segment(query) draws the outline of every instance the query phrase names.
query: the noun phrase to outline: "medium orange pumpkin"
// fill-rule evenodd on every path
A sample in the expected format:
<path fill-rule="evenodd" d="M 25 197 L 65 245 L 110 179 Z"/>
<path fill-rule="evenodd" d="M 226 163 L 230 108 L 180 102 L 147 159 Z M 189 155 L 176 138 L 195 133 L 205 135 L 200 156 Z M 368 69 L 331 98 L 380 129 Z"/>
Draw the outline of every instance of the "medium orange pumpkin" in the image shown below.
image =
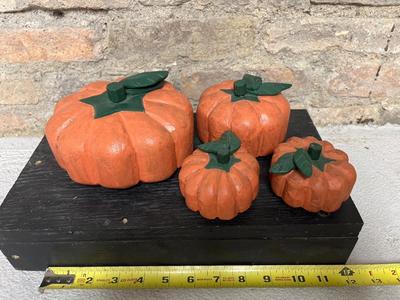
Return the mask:
<path fill-rule="evenodd" d="M 257 157 L 271 154 L 275 147 L 284 140 L 288 126 L 290 111 L 289 103 L 280 92 L 290 87 L 290 84 L 262 82 L 260 77 L 245 74 L 242 80 L 236 81 L 231 80 L 225 81 L 210 87 L 203 92 L 200 99 L 197 111 L 197 128 L 200 139 L 204 142 L 208 142 L 219 138 L 225 131 L 230 130 L 237 135 L 248 152 Z"/>
<path fill-rule="evenodd" d="M 169 83 L 164 81 L 169 73 L 164 71 L 143 73 L 127 77 L 118 82 L 99 81 L 86 85 L 79 91 L 63 98 L 56 106 L 54 112 L 45 129 L 46 137 L 59 165 L 68 172 L 71 179 L 79 183 L 91 185 L 100 185 L 110 188 L 127 188 L 141 182 L 154 182 L 167 179 L 178 167 L 182 165 L 183 161 L 193 150 L 193 114 L 191 105 L 187 98 Z"/>
<path fill-rule="evenodd" d="M 218 218 L 222 220 L 229 220 L 248 209 L 258 193 L 259 183 L 259 165 L 256 159 L 244 149 L 240 147 L 240 140 L 231 132 L 227 132 L 222 135 L 220 140 L 201 145 L 194 153 L 185 159 L 179 174 L 179 182 L 181 193 L 185 198 L 186 204 L 192 211 L 199 212 L 204 218 L 211 219 Z"/>
<path fill-rule="evenodd" d="M 356 172 L 353 166 L 349 163 L 347 154 L 340 150 L 334 148 L 332 144 L 326 141 L 320 141 L 313 137 L 301 138 L 293 137 L 278 146 L 274 152 L 271 163 L 270 176 L 271 186 L 274 193 L 281 197 L 285 203 L 293 207 L 301 207 L 310 212 L 333 212 L 339 209 L 343 202 L 348 199 L 356 180 Z"/>

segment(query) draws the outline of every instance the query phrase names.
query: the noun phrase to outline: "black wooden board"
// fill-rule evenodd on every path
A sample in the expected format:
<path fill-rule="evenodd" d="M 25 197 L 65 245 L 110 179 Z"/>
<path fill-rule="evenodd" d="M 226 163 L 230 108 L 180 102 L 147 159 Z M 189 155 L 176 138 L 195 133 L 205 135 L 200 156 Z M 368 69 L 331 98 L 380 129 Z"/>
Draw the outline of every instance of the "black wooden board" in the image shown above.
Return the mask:
<path fill-rule="evenodd" d="M 169 179 L 160 183 L 140 184 L 127 190 L 113 190 L 77 184 L 71 181 L 64 170 L 58 166 L 44 137 L 0 207 L 0 248 L 17 269 L 43 269 L 49 265 L 81 264 L 94 265 L 121 264 L 175 264 L 264 263 L 344 263 L 355 244 L 363 222 L 352 200 L 347 200 L 339 211 L 328 216 L 309 213 L 303 210 L 290 208 L 271 192 L 267 177 L 271 157 L 259 158 L 261 170 L 259 195 L 249 210 L 230 221 L 207 220 L 187 209 L 179 190 L 177 172 Z M 287 136 L 319 136 L 306 110 L 292 110 Z M 17 255 L 19 259 L 10 259 L 12 255 Z"/>

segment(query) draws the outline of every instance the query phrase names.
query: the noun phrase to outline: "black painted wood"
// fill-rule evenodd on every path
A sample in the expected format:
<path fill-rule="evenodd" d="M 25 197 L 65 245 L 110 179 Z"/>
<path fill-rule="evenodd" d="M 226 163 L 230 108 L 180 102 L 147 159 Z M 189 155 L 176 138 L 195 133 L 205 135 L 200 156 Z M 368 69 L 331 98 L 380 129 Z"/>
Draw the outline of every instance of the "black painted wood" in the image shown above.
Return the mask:
<path fill-rule="evenodd" d="M 265 240 L 259 239 L 248 239 L 178 240 L 161 240 L 157 241 L 151 240 L 107 241 L 53 242 L 43 242 L 17 243 L 7 244 L 1 249 L 16 269 L 29 270 L 44 270 L 49 266 L 102 266 L 106 265 L 113 266 L 136 265 L 227 265 L 238 264 L 242 265 L 263 264 L 344 264 L 349 256 L 357 240 L 357 237 L 337 238 L 319 238 L 277 238 Z M 16 254 L 20 257 L 16 260 L 10 258 Z"/>
<path fill-rule="evenodd" d="M 150 265 L 153 257 L 153 264 L 172 262 L 177 264 L 194 263 L 223 263 L 224 251 L 233 251 L 226 247 L 234 241 L 250 245 L 249 240 L 253 241 L 260 249 L 280 249 L 266 259 L 273 263 L 305 262 L 312 263 L 305 258 L 319 253 L 311 250 L 314 242 L 318 246 L 323 241 L 325 251 L 331 245 L 336 250 L 339 239 L 343 241 L 338 251 L 332 251 L 332 257 L 326 256 L 326 262 L 345 262 L 353 247 L 363 224 L 362 220 L 352 200 L 347 200 L 339 211 L 328 216 L 308 213 L 302 209 L 290 208 L 271 192 L 267 179 L 267 172 L 270 161 L 269 157 L 259 159 L 261 170 L 259 195 L 250 209 L 231 221 L 208 221 L 187 209 L 178 187 L 177 172 L 169 179 L 160 183 L 140 184 L 127 190 L 110 190 L 98 187 L 80 185 L 71 181 L 64 170 L 59 168 L 49 148 L 47 141 L 44 137 L 4 201 L 0 209 L 0 246 L 8 258 L 18 252 L 18 244 L 23 255 L 24 259 L 12 262 L 16 267 L 24 269 L 44 269 L 46 264 L 73 264 L 74 258 L 79 262 L 83 262 L 76 251 L 107 251 L 109 245 L 113 245 L 117 258 L 128 250 L 151 248 L 154 250 L 126 261 L 126 264 L 145 262 Z M 319 136 L 306 110 L 292 110 L 288 136 Z M 266 262 L 251 254 L 243 259 L 244 251 L 231 254 L 234 258 L 229 263 Z M 281 255 L 281 245 L 295 246 L 297 241 L 302 250 L 294 256 Z M 98 264 L 124 264 L 120 260 L 104 254 Z M 201 249 L 208 249 L 207 243 L 219 245 L 219 255 Z M 198 252 L 191 261 L 184 252 L 189 249 Z M 60 248 L 68 249 L 72 256 L 60 255 Z M 315 263 L 321 262 L 321 257 L 315 257 Z M 96 261 L 88 260 L 86 264 L 96 264 Z M 30 249 L 37 249 L 28 255 Z M 164 249 L 174 249 L 174 253 Z M 44 256 L 39 259 L 40 251 Z"/>

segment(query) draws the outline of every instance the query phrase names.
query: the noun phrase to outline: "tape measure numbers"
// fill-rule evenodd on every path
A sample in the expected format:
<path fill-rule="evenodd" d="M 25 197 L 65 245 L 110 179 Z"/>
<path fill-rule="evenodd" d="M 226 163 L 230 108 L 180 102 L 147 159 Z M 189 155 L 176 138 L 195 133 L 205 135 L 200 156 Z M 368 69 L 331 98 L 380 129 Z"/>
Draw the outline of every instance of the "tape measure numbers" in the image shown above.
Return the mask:
<path fill-rule="evenodd" d="M 41 290 L 48 289 L 124 289 L 147 288 L 185 288 L 268 287 L 311 287 L 344 286 L 391 285 L 400 285 L 400 264 L 367 264 L 365 265 L 273 265 L 234 266 L 138 266 L 116 267 L 52 267 L 48 268 L 40 288 Z"/>

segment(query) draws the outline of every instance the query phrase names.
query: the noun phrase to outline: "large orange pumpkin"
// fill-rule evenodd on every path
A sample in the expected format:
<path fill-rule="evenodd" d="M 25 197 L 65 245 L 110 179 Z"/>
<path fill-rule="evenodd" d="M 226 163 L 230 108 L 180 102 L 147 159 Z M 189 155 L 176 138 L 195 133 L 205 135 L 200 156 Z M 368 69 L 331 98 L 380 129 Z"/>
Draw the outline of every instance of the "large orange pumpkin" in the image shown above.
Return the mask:
<path fill-rule="evenodd" d="M 356 172 L 353 166 L 349 163 L 347 154 L 342 151 L 334 148 L 332 144 L 326 141 L 320 141 L 313 137 L 301 138 L 293 137 L 278 146 L 275 150 L 271 161 L 270 178 L 272 189 L 274 193 L 281 197 L 289 205 L 293 207 L 301 207 L 310 212 L 333 212 L 339 209 L 343 202 L 348 199 L 356 180 Z"/>
<path fill-rule="evenodd" d="M 166 179 L 173 174 L 176 169 L 182 165 L 183 161 L 193 150 L 193 114 L 191 105 L 186 97 L 174 88 L 171 84 L 164 81 L 168 73 L 164 71 L 143 73 L 127 77 L 118 82 L 99 81 L 86 85 L 79 91 L 63 98 L 56 106 L 53 115 L 47 124 L 45 131 L 47 139 L 59 165 L 68 172 L 71 179 L 79 183 L 91 185 L 100 185 L 110 188 L 126 188 L 141 182 L 154 182 Z"/>
<path fill-rule="evenodd" d="M 254 156 L 262 156 L 270 154 L 278 144 L 284 140 L 287 131 L 290 112 L 290 107 L 288 102 L 280 92 L 292 86 L 290 84 L 262 82 L 260 77 L 245 74 L 242 80 L 236 81 L 231 80 L 225 81 L 210 87 L 203 92 L 200 99 L 197 111 L 197 126 L 200 139 L 204 142 L 208 142 L 219 138 L 225 131 L 230 130 L 234 132 L 240 139 L 244 147 Z"/>
<path fill-rule="evenodd" d="M 179 174 L 179 181 L 181 193 L 185 198 L 186 203 L 189 208 L 194 211 L 198 211 L 202 216 L 208 219 L 213 219 L 218 218 L 224 220 L 228 220 L 234 218 L 239 213 L 246 211 L 257 196 L 259 185 L 259 165 L 256 159 L 244 149 L 240 147 L 240 140 L 231 132 L 227 132 L 222 135 L 220 140 L 201 145 L 192 155 L 185 159 Z"/>

